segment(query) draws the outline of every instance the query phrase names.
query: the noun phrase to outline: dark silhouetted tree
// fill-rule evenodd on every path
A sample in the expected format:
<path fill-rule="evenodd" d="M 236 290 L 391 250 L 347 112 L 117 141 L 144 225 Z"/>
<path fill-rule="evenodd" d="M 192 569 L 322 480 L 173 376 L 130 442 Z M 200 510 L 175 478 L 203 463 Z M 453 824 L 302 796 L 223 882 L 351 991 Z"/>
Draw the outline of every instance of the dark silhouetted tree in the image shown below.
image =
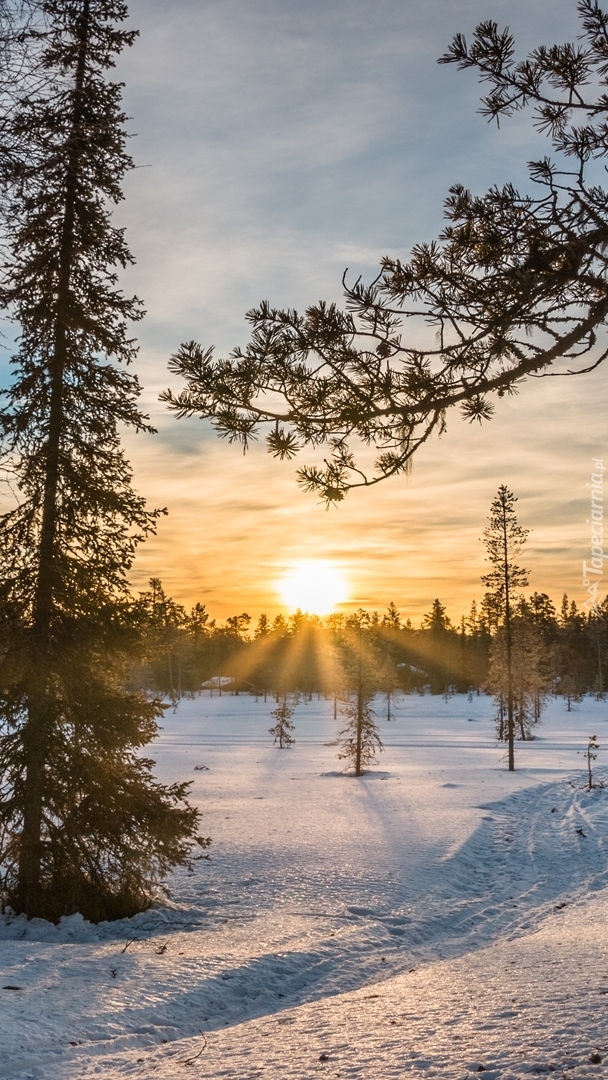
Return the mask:
<path fill-rule="evenodd" d="M 496 610 L 501 612 L 504 626 L 505 662 L 505 690 L 507 719 L 508 771 L 514 771 L 514 690 L 513 667 L 513 605 L 519 589 L 528 584 L 527 572 L 514 561 L 520 554 L 529 532 L 519 526 L 514 509 L 515 497 L 505 485 L 501 485 L 491 507 L 488 526 L 484 531 L 484 540 L 487 552 L 487 558 L 494 568 L 489 573 L 482 576 L 482 582 L 489 589 L 494 601 Z"/>
<path fill-rule="evenodd" d="M 588 740 L 588 745 L 585 756 L 587 760 L 588 778 L 588 789 L 591 790 L 593 786 L 592 769 L 591 763 L 597 759 L 597 752 L 600 748 L 596 735 L 591 735 Z"/>
<path fill-rule="evenodd" d="M 375 718 L 372 703 L 381 679 L 377 653 L 366 639 L 365 634 L 370 625 L 370 615 L 361 608 L 346 620 L 347 632 L 342 640 L 341 667 L 344 690 L 340 708 L 342 715 L 346 717 L 347 723 L 338 733 L 339 759 L 347 761 L 347 767 L 353 767 L 356 778 L 364 774 L 364 766 L 376 762 L 376 756 L 383 748 Z"/>
<path fill-rule="evenodd" d="M 294 710 L 293 706 L 287 701 L 287 695 L 284 695 L 282 700 L 278 705 L 271 713 L 271 718 L 276 721 L 273 727 L 269 728 L 269 733 L 274 736 L 274 744 L 278 743 L 280 749 L 291 746 L 295 743 L 295 739 L 291 733 L 295 730 L 295 726 L 292 721 Z"/>
<path fill-rule="evenodd" d="M 401 621 L 400 614 L 394 602 L 391 601 L 385 614 L 382 619 L 382 625 L 393 630 L 399 630 L 401 627 Z"/>
<path fill-rule="evenodd" d="M 551 684 L 550 656 L 538 627 L 526 618 L 525 604 L 520 606 L 518 612 L 511 620 L 511 678 L 514 726 L 520 739 L 525 740 L 533 738 L 532 729 L 539 721 Z M 507 663 L 506 628 L 502 626 L 491 642 L 489 672 L 485 685 L 486 689 L 495 696 L 498 706 L 498 736 L 501 741 L 508 737 L 508 703 L 509 671 Z"/>
<path fill-rule="evenodd" d="M 139 607 L 143 614 L 143 630 L 146 641 L 146 657 L 152 678 L 151 684 L 154 689 L 168 694 L 175 708 L 182 695 L 184 669 L 187 663 L 191 637 L 188 631 L 188 617 L 184 608 L 167 596 L 159 579 L 153 578 L 149 581 L 150 591 L 140 594 Z"/>
<path fill-rule="evenodd" d="M 137 406 L 138 382 L 126 369 L 137 351 L 127 332 L 128 323 L 141 317 L 140 304 L 117 289 L 117 272 L 132 260 L 122 230 L 111 225 L 110 208 L 122 198 L 121 180 L 132 164 L 126 152 L 120 85 L 106 77 L 120 51 L 136 37 L 123 27 L 128 12 L 121 0 L 42 0 L 29 6 L 30 22 L 20 37 L 25 75 L 4 98 L 3 134 L 11 152 L 3 159 L 3 263 L 1 301 L 21 332 L 13 362 L 14 377 L 0 413 L 3 474 L 16 498 L 0 520 L 0 591 L 2 627 L 0 832 L 5 838 L 0 861 L 5 868 L 5 900 L 25 915 L 54 918 L 76 911 L 95 919 L 127 915 L 148 905 L 156 884 L 173 864 L 187 863 L 199 813 L 184 801 L 187 785 L 162 786 L 153 780 L 152 763 L 139 752 L 156 734 L 161 705 L 140 692 L 125 690 L 136 636 L 126 577 L 137 544 L 154 529 L 155 517 L 131 488 L 131 471 L 120 447 L 120 429 L 147 430 L 147 421 Z"/>
<path fill-rule="evenodd" d="M 445 694 L 458 683 L 462 665 L 461 647 L 458 636 L 446 611 L 446 607 L 439 599 L 435 599 L 429 612 L 422 619 L 421 629 L 418 634 L 419 654 L 429 675 L 431 692 Z"/>
<path fill-rule="evenodd" d="M 372 706 L 373 694 L 367 693 L 362 689 L 358 689 L 356 695 L 345 699 L 341 705 L 341 711 L 347 722 L 337 735 L 340 748 L 338 758 L 347 762 L 347 767 L 354 767 L 354 776 L 359 777 L 364 774 L 365 767 L 377 761 L 377 753 L 384 750 Z"/>

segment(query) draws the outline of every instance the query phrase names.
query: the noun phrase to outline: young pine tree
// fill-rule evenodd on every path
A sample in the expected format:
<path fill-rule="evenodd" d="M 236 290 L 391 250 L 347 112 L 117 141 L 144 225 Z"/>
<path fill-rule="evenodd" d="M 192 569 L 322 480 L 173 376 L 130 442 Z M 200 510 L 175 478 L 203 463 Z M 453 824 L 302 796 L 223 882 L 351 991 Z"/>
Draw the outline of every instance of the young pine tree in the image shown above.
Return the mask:
<path fill-rule="evenodd" d="M 184 670 L 189 658 L 189 648 L 188 617 L 185 609 L 166 595 L 159 578 L 151 578 L 149 591 L 140 594 L 138 606 L 146 649 L 148 685 L 168 695 L 175 709 L 182 696 Z"/>
<path fill-rule="evenodd" d="M 516 591 L 528 583 L 527 572 L 514 561 L 519 555 L 527 538 L 528 531 L 519 526 L 514 509 L 515 497 L 505 485 L 501 485 L 491 507 L 488 527 L 483 531 L 488 560 L 494 568 L 480 579 L 489 591 L 496 608 L 501 613 L 504 624 L 505 643 L 507 738 L 509 771 L 514 771 L 514 733 L 515 729 L 514 708 L 513 659 L 513 605 Z"/>
<path fill-rule="evenodd" d="M 511 623 L 511 680 L 514 730 L 522 740 L 533 739 L 532 729 L 539 720 L 550 688 L 549 655 L 538 628 L 519 614 Z M 498 738 L 502 741 L 508 737 L 508 699 L 509 677 L 507 662 L 506 629 L 502 626 L 493 639 L 490 650 L 489 672 L 485 685 L 487 690 L 494 695 L 498 708 Z"/>
<path fill-rule="evenodd" d="M 600 748 L 596 735 L 591 735 L 588 740 L 588 746 L 585 755 L 587 760 L 588 780 L 588 790 L 592 790 L 593 786 L 592 765 L 591 763 L 597 759 L 597 752 Z"/>
<path fill-rule="evenodd" d="M 355 777 L 363 776 L 365 766 L 376 761 L 376 753 L 384 750 L 375 718 L 372 703 L 379 684 L 379 661 L 377 653 L 371 646 L 366 633 L 370 624 L 369 615 L 361 608 L 347 622 L 347 634 L 343 642 L 342 659 L 342 677 L 344 685 L 344 694 L 340 710 L 347 721 L 345 727 L 338 732 L 339 753 L 338 758 L 347 762 L 347 768 L 353 766 Z"/>
<path fill-rule="evenodd" d="M 347 768 L 354 767 L 354 776 L 359 777 L 364 774 L 364 767 L 377 761 L 376 754 L 384 750 L 372 706 L 373 695 L 359 688 L 356 694 L 345 698 L 341 705 L 341 711 L 347 722 L 337 735 L 340 748 L 338 758 L 347 762 Z"/>
<path fill-rule="evenodd" d="M 295 730 L 295 726 L 291 720 L 295 709 L 289 704 L 286 693 L 277 706 L 271 713 L 271 716 L 276 722 L 274 726 L 269 729 L 269 733 L 274 736 L 274 744 L 278 743 L 280 749 L 291 746 L 295 743 L 295 739 L 291 733 Z"/>
<path fill-rule="evenodd" d="M 3 222 L 5 238 L 1 301 L 20 329 L 12 382 L 0 414 L 3 474 L 16 498 L 0 519 L 0 724 L 0 861 L 7 903 L 27 915 L 56 919 L 77 910 L 94 919 L 127 915 L 148 905 L 155 885 L 172 865 L 187 862 L 199 815 L 184 800 L 187 785 L 162 786 L 152 778 L 152 763 L 137 752 L 156 735 L 160 704 L 125 688 L 134 639 L 125 577 L 138 543 L 154 529 L 155 517 L 131 488 L 131 471 L 120 447 L 119 429 L 147 430 L 146 419 L 137 407 L 138 383 L 126 369 L 137 351 L 127 332 L 128 322 L 142 317 L 139 301 L 125 297 L 117 287 L 117 271 L 132 261 L 122 231 L 112 226 L 109 208 L 121 199 L 121 179 L 132 164 L 126 150 L 120 85 L 106 77 L 118 54 L 136 35 L 122 27 L 128 11 L 121 0 L 40 0 L 29 5 L 32 20 L 19 37 L 22 77 L 4 103 L 3 133 L 11 152 L 3 157 Z"/>

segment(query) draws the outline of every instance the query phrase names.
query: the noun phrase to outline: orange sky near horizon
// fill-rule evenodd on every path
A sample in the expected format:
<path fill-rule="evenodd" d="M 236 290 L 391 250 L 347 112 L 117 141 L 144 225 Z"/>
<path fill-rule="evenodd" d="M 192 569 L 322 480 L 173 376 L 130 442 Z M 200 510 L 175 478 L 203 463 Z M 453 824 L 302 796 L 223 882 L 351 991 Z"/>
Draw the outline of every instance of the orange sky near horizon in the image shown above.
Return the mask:
<path fill-rule="evenodd" d="M 169 515 L 160 521 L 158 534 L 141 548 L 130 580 L 143 589 L 149 576 L 159 576 L 172 597 L 188 606 L 200 600 L 218 620 L 246 610 L 256 621 L 262 610 L 270 616 L 288 610 L 279 593 L 279 582 L 289 568 L 301 560 L 324 559 L 341 568 L 351 585 L 350 599 L 338 610 L 384 610 L 391 600 L 416 625 L 438 596 L 455 623 L 483 593 L 480 576 L 487 568 L 482 536 L 491 502 L 500 483 L 506 483 L 518 497 L 517 510 L 520 524 L 532 530 L 521 563 L 530 570 L 530 590 L 547 591 L 557 605 L 565 591 L 580 604 L 587 598 L 582 582 L 582 561 L 588 554 L 588 488 L 592 456 L 603 456 L 604 423 L 603 418 L 604 377 L 599 371 L 576 379 L 530 380 L 516 397 L 498 403 L 496 418 L 483 426 L 464 424 L 457 414 L 448 418 L 448 432 L 421 448 L 411 476 L 391 479 L 373 489 L 352 491 L 343 504 L 326 510 L 316 497 L 300 492 L 295 483 L 295 464 L 277 462 L 258 444 L 244 456 L 240 449 L 215 438 L 199 420 L 177 421 L 149 400 L 159 426 L 184 425 L 178 448 L 160 437 L 130 439 L 128 448 L 135 468 L 135 485 L 155 505 L 168 505 Z M 304 450 L 301 461 L 311 460 Z"/>

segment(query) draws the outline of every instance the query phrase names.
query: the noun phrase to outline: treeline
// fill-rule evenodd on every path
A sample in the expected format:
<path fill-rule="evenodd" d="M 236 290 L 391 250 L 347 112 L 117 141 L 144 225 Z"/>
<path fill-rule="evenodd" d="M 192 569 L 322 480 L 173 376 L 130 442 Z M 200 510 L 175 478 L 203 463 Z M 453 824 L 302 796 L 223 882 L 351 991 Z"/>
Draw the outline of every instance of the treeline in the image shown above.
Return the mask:
<path fill-rule="evenodd" d="M 366 685 L 390 697 L 395 692 L 427 692 L 437 694 L 488 690 L 500 701 L 504 679 L 504 633 L 494 597 L 489 593 L 455 626 L 438 598 L 416 629 L 392 602 L 384 613 L 359 610 L 350 615 L 332 615 L 324 620 L 298 611 L 288 619 L 281 615 L 271 621 L 263 613 L 254 627 L 248 613 L 236 614 L 219 625 L 200 602 L 190 612 L 167 596 L 157 578 L 135 604 L 143 646 L 133 680 L 137 687 L 161 693 L 173 701 L 206 688 L 213 692 L 250 692 L 264 697 L 290 694 L 338 696 L 356 681 L 357 665 L 364 664 Z M 605 687 L 604 659 L 608 654 L 608 600 L 592 616 L 583 612 L 564 594 L 559 612 L 547 594 L 537 592 L 518 600 L 513 617 L 513 659 L 521 735 L 525 738 L 525 726 L 539 718 L 543 699 L 548 693 L 562 694 L 569 703 L 589 691 L 603 696 Z"/>

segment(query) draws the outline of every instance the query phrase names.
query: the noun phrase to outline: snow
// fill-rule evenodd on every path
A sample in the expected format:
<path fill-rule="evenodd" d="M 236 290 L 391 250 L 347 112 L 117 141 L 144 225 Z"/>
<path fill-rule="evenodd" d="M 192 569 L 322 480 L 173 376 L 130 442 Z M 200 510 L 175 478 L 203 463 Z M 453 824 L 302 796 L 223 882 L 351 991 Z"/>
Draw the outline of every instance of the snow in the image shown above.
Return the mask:
<path fill-rule="evenodd" d="M 294 748 L 279 750 L 268 733 L 274 701 L 216 694 L 182 702 L 177 712 L 168 712 L 154 753 L 162 780 L 192 779 L 192 796 L 203 812 L 202 834 L 212 836 L 211 859 L 174 876 L 171 900 L 129 921 L 91 926 L 75 915 L 56 925 L 17 918 L 0 921 L 1 1080 L 188 1076 L 298 1080 L 321 1075 L 386 1080 L 411 1076 L 510 1078 L 547 1074 L 578 1080 L 605 1075 L 608 1064 L 608 787 L 585 791 L 587 738 L 594 733 L 605 746 L 608 704 L 587 698 L 569 714 L 562 700 L 552 701 L 532 743 L 516 745 L 516 773 L 507 772 L 503 746 L 496 746 L 489 698 L 410 696 L 398 699 L 395 721 L 381 724 L 385 753 L 363 779 L 340 773 L 331 702 L 313 700 L 296 707 Z M 596 774 L 608 782 L 600 748 Z"/>

